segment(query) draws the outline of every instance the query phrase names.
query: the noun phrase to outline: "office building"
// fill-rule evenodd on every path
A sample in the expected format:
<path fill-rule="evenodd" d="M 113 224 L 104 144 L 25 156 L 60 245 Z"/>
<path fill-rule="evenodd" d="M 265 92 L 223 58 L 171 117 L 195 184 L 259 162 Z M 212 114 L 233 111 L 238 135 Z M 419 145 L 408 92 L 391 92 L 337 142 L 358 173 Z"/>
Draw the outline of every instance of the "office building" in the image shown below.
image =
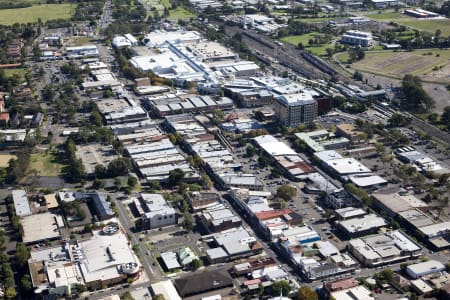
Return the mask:
<path fill-rule="evenodd" d="M 313 99 L 312 94 L 307 91 L 303 91 L 302 93 L 290 94 L 280 96 L 276 98 L 274 102 L 275 112 L 276 117 L 282 125 L 289 127 L 295 127 L 302 124 L 308 124 L 313 122 L 317 118 L 318 112 L 317 102 Z"/>
<path fill-rule="evenodd" d="M 348 30 L 342 37 L 341 42 L 347 44 L 349 44 L 355 46 L 367 47 L 371 46 L 373 42 L 372 33 L 368 32 L 364 32 L 356 30 Z"/>

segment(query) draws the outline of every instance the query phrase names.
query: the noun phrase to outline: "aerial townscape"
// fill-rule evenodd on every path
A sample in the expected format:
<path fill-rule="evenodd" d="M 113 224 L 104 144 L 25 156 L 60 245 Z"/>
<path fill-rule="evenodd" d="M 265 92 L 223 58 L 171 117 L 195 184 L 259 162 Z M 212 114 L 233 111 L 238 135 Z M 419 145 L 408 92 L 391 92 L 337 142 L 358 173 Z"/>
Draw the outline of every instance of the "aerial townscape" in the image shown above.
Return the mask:
<path fill-rule="evenodd" d="M 450 0 L 0 0 L 0 299 L 35 300 L 79 299 L 90 300 L 387 300 L 450 300 Z"/>

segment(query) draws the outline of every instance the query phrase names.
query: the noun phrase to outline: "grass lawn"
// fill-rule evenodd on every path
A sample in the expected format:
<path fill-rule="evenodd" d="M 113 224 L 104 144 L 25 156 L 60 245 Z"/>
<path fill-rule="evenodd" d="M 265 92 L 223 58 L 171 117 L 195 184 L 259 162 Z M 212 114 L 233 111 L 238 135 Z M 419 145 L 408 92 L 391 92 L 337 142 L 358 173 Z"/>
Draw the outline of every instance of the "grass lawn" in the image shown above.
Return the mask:
<path fill-rule="evenodd" d="M 317 23 L 326 21 L 331 20 L 335 20 L 336 18 L 329 17 L 315 18 L 305 18 L 299 17 L 301 18 L 296 18 L 295 21 L 300 21 L 304 23 Z"/>
<path fill-rule="evenodd" d="M 33 22 L 37 22 L 40 17 L 43 22 L 53 19 L 68 19 L 71 17 L 70 4 L 44 4 L 25 8 L 15 9 L 8 9 L 0 10 L 0 24 L 5 25 L 11 25 L 18 22 L 22 23 Z"/>
<path fill-rule="evenodd" d="M 169 19 L 184 19 L 195 18 L 196 16 L 196 15 L 181 6 L 178 6 L 174 9 L 169 11 Z"/>
<path fill-rule="evenodd" d="M 350 66 L 354 69 L 371 73 L 397 78 L 401 78 L 406 74 L 410 74 L 420 76 L 424 81 L 428 81 L 445 83 L 449 83 L 448 75 L 450 72 L 450 50 L 428 49 L 423 50 L 417 50 L 409 52 L 403 51 L 396 52 L 387 50 L 385 51 L 367 51 L 364 59 L 354 63 Z M 347 63 L 348 58 L 348 54 L 342 54 L 338 57 L 341 62 Z"/>
<path fill-rule="evenodd" d="M 93 43 L 92 42 L 92 39 L 88 37 L 80 36 L 78 37 L 74 37 L 73 42 L 72 40 L 71 45 L 76 46 L 80 46 Z"/>
<path fill-rule="evenodd" d="M 305 34 L 303 35 L 299 35 L 287 36 L 280 39 L 283 42 L 291 44 L 296 46 L 300 43 L 304 44 L 305 49 L 316 55 L 320 56 L 325 54 L 325 49 L 327 48 L 331 48 L 334 46 L 330 44 L 326 44 L 317 46 L 309 46 L 308 43 L 309 39 L 315 39 L 313 38 L 320 34 L 316 32 L 312 32 L 312 33 Z"/>
<path fill-rule="evenodd" d="M 390 22 L 392 21 L 402 25 L 424 31 L 427 31 L 434 34 L 437 29 L 440 29 L 442 32 L 441 36 L 445 37 L 450 35 L 450 19 L 420 19 L 408 16 L 403 14 L 399 12 L 385 12 L 380 14 L 376 13 L 365 14 L 365 16 L 372 19 L 384 22 Z"/>
<path fill-rule="evenodd" d="M 27 73 L 27 69 L 23 68 L 18 68 L 16 69 L 4 69 L 5 75 L 9 77 L 13 77 L 15 75 L 21 76 L 20 77 L 23 82 L 25 79 L 25 74 Z"/>
<path fill-rule="evenodd" d="M 14 159 L 14 161 L 17 157 L 14 155 L 4 154 L 0 154 L 0 166 L 1 168 L 5 168 L 8 167 L 9 164 L 8 164 L 11 159 Z"/>
<path fill-rule="evenodd" d="M 28 171 L 30 172 L 34 169 L 38 171 L 40 176 L 59 176 L 62 174 L 62 170 L 65 165 L 60 162 L 57 156 L 56 152 L 44 152 L 46 151 L 31 155 L 30 164 Z"/>

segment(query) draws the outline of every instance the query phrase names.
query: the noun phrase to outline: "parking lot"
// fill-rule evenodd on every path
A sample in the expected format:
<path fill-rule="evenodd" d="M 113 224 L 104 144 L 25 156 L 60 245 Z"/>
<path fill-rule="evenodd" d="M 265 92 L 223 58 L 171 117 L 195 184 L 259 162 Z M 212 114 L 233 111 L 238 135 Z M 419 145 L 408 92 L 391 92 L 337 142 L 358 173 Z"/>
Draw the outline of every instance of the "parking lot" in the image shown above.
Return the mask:
<path fill-rule="evenodd" d="M 101 164 L 106 166 L 113 160 L 119 157 L 119 156 L 115 154 L 114 150 L 112 145 L 103 145 L 96 143 L 85 145 L 78 145 L 76 153 L 77 157 L 81 159 L 87 173 L 90 174 L 94 173 L 96 164 Z"/>

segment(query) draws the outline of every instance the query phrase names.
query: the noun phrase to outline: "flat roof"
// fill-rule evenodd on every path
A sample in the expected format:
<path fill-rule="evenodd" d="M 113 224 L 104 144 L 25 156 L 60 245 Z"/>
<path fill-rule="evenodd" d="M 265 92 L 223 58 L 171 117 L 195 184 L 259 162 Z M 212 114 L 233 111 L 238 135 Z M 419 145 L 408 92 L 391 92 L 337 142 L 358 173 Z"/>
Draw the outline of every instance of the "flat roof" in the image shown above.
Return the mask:
<path fill-rule="evenodd" d="M 60 237 L 60 232 L 57 223 L 56 218 L 60 216 L 48 212 L 22 217 L 21 222 L 23 228 L 24 234 L 22 239 L 25 244 L 30 243 L 36 242 L 48 239 L 52 239 Z"/>
<path fill-rule="evenodd" d="M 257 144 L 265 151 L 269 154 L 273 156 L 284 155 L 293 155 L 298 154 L 286 144 L 278 140 L 278 139 L 271 135 L 262 135 L 255 138 L 254 139 Z"/>
<path fill-rule="evenodd" d="M 345 207 L 347 208 L 336 209 L 335 212 L 337 214 L 342 218 L 345 219 L 353 217 L 360 216 L 367 214 L 367 212 L 361 208 L 349 207 Z"/>
<path fill-rule="evenodd" d="M 407 210 L 399 212 L 398 215 L 404 219 L 417 228 L 418 228 L 430 225 L 435 224 L 435 223 L 431 218 L 421 211 L 417 209 L 410 209 L 412 210 Z"/>
<path fill-rule="evenodd" d="M 340 222 L 340 226 L 350 233 L 355 233 L 362 232 L 367 230 L 374 229 L 385 226 L 386 222 L 383 218 L 378 216 L 374 214 L 369 214 L 359 218 L 354 218 L 347 220 L 342 221 Z"/>
<path fill-rule="evenodd" d="M 361 285 L 358 286 L 340 291 L 333 292 L 331 293 L 332 297 L 336 300 L 374 300 L 375 298 L 371 296 L 372 292 L 368 290 L 368 289 Z"/>
<path fill-rule="evenodd" d="M 428 274 L 434 271 L 435 272 L 439 272 L 445 270 L 445 266 L 440 262 L 435 260 L 430 260 L 428 261 L 419 263 L 407 266 L 407 268 L 408 272 L 419 275 L 424 274 Z"/>
<path fill-rule="evenodd" d="M 165 281 L 161 281 L 151 284 L 151 287 L 155 295 L 160 294 L 164 296 L 164 299 L 177 300 L 182 300 L 175 287 L 172 282 L 173 281 L 167 280 L 163 280 Z"/>
<path fill-rule="evenodd" d="M 450 221 L 448 222 L 443 222 L 426 226 L 418 228 L 425 235 L 430 238 L 444 235 L 450 233 Z"/>
<path fill-rule="evenodd" d="M 21 217 L 24 216 L 28 216 L 32 214 L 30 205 L 29 204 L 27 194 L 25 190 L 13 190 L 12 192 L 12 196 L 14 204 L 15 211 L 17 216 Z"/>
<path fill-rule="evenodd" d="M 422 208 L 429 206 L 424 202 L 413 195 L 408 194 L 406 195 L 401 195 L 397 193 L 386 194 L 378 193 L 373 193 L 372 196 L 374 198 L 392 211 L 396 213 L 400 212 L 414 208 Z"/>

